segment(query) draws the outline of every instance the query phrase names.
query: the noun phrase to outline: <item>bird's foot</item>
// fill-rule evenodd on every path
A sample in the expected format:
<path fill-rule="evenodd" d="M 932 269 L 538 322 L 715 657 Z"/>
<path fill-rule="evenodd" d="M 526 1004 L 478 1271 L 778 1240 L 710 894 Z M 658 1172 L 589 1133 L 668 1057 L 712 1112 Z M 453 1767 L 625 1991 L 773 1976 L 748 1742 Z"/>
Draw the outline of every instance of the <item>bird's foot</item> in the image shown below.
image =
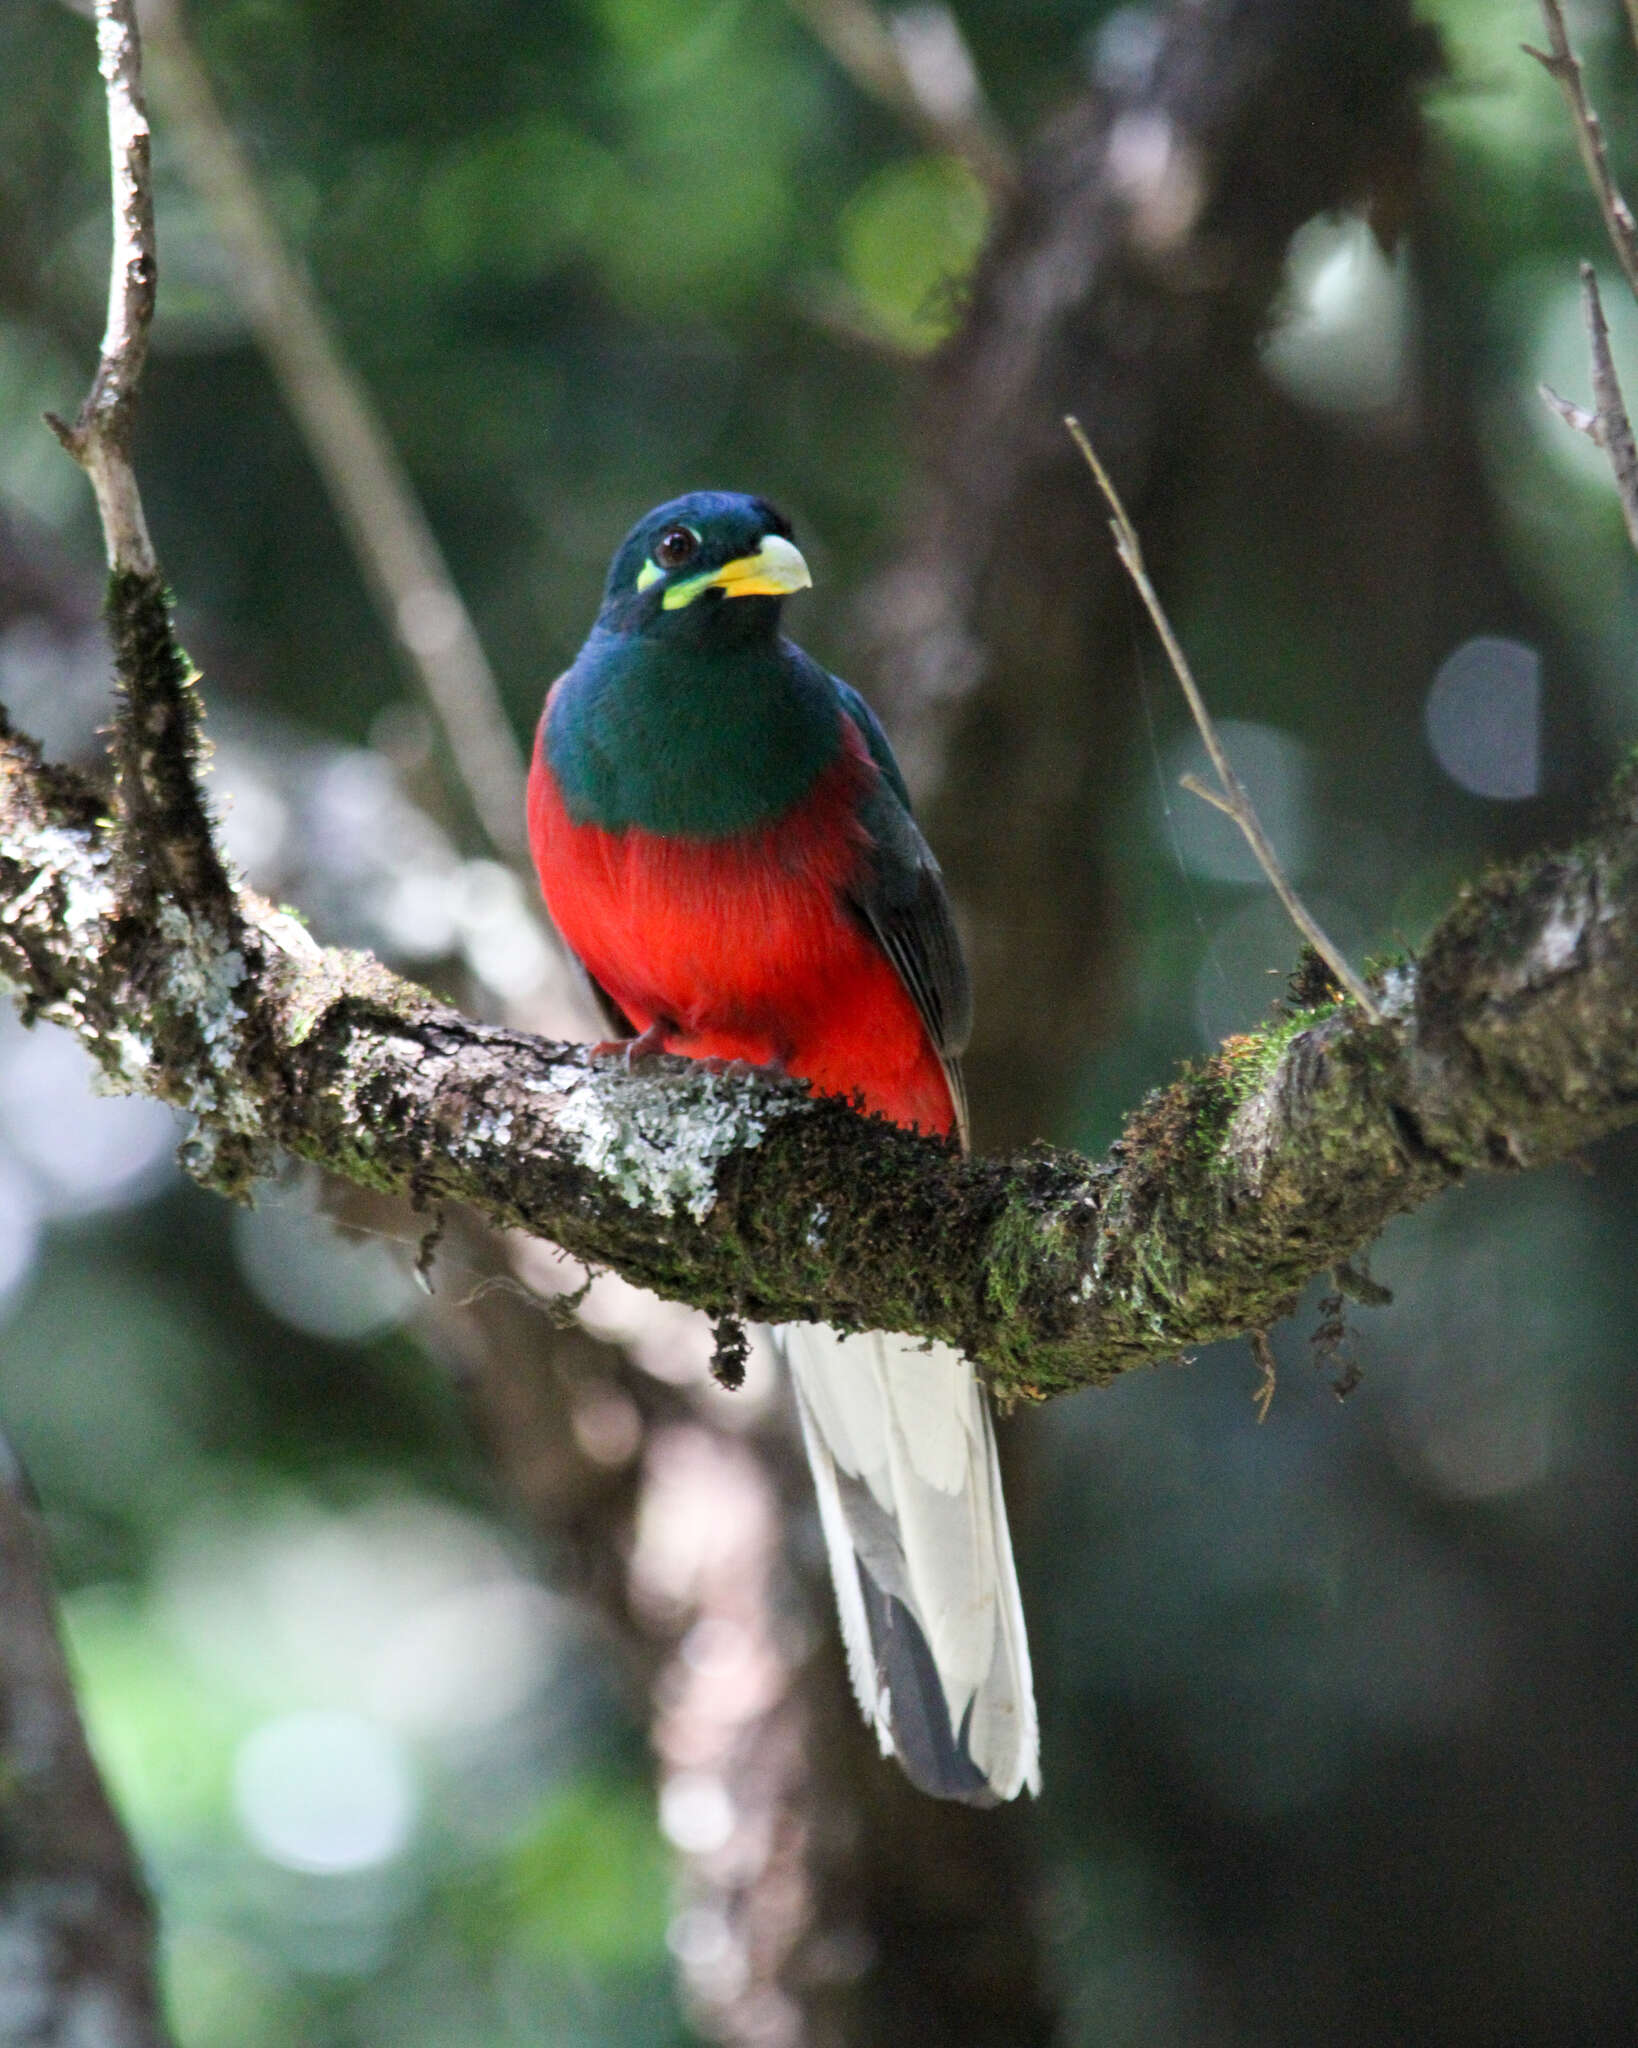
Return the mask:
<path fill-rule="evenodd" d="M 791 1076 L 784 1055 L 776 1054 L 763 1063 L 737 1058 L 728 1059 L 716 1057 L 706 1058 L 698 1063 L 714 1074 L 730 1078 L 757 1078 L 777 1082 L 788 1080 Z"/>
<path fill-rule="evenodd" d="M 615 1039 L 598 1041 L 590 1049 L 593 1057 L 617 1053 L 622 1054 L 625 1067 L 629 1070 L 638 1062 L 666 1051 L 672 1027 L 667 1020 L 657 1020 L 638 1035 L 629 1039 Z"/>

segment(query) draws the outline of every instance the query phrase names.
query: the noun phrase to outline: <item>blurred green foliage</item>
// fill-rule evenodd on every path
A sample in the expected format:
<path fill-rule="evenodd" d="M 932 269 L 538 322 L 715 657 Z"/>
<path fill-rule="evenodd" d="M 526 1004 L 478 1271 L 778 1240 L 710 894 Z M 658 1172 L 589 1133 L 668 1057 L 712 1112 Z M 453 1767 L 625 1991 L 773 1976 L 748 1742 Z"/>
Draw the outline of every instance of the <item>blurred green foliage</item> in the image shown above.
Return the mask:
<path fill-rule="evenodd" d="M 1629 1144 L 1576 1172 L 1470 1190 L 1390 1234 L 1377 1263 L 1396 1304 L 1348 1316 L 1365 1384 L 1343 1408 L 1305 1355 L 1315 1303 L 1281 1333 L 1279 1396 L 1259 1431 L 1242 1350 L 1061 1405 L 1035 1422 L 1016 1514 L 1046 1725 L 1053 1948 L 1077 2042 L 1617 2040 L 1633 2000 L 1630 1747 L 1638 1740 L 1630 1364 L 1638 1158 Z M 0 1093 L 0 1342 L 0 1409 L 49 1509 L 93 1733 L 166 1900 L 169 1991 L 184 2048 L 439 2047 L 681 2040 L 665 1949 L 670 1879 L 649 1804 L 641 1729 L 565 1611 L 518 1608 L 513 1704 L 489 1722 L 393 1720 L 393 1640 L 368 1618 L 519 1595 L 528 1566 L 442 1378 L 394 1310 L 359 1343 L 311 1335 L 257 1285 L 230 1217 L 159 1172 L 72 1197 L 53 1187 Z M 979 188 L 854 92 L 785 9 L 737 0 L 221 0 L 192 9 L 208 66 L 416 479 L 497 664 L 520 735 L 587 625 L 613 544 L 639 510 L 700 483 L 764 490 L 794 514 L 817 574 L 801 637 L 845 667 L 851 592 L 887 555 L 911 485 L 915 362 L 957 319 L 987 219 Z M 1392 264 L 1345 224 L 1322 223 L 1269 358 L 1267 403 L 1307 424 L 1309 465 L 1202 467 L 1178 508 L 1169 595 L 1217 709 L 1244 724 L 1315 905 L 1355 953 L 1419 938 L 1464 871 L 1569 826 L 1638 722 L 1638 582 L 1597 456 L 1539 408 L 1540 377 L 1584 399 L 1574 266 L 1601 238 L 1555 90 L 1516 51 L 1538 29 L 1526 5 L 1434 0 L 1451 67 L 1432 100 L 1419 199 Z M 402 728 L 402 687 L 314 471 L 246 338 L 208 225 L 182 178 L 158 105 L 163 291 L 139 455 L 152 518 L 217 721 L 267 750 L 351 746 Z M 87 25 L 54 0 L 0 7 L 0 511 L 97 589 L 91 507 L 37 416 L 75 403 L 100 328 L 105 256 L 102 113 Z M 1186 735 L 1153 659 L 1123 806 L 1089 823 L 1117 867 L 1123 944 L 1119 1029 L 1084 1052 L 1069 1136 L 1101 1144 L 1175 1059 L 1265 1013 L 1294 948 L 1267 900 L 1179 815 Z M 245 1744 L 320 1711 L 371 1731 L 402 1839 L 345 1868 L 282 1864 L 256 1836 Z M 1422 709 L 1439 664 L 1471 634 L 1514 635 L 1542 656 L 1541 794 L 1508 806 L 1461 788 L 1428 750 Z M 1066 0 L 963 0 L 959 12 L 1002 121 L 1020 138 L 1082 86 L 1112 8 Z M 1413 503 L 1405 449 L 1467 437 L 1505 571 L 1406 597 L 1395 554 L 1476 520 L 1472 497 Z M 1638 171 L 1635 71 L 1612 4 L 1576 13 L 1620 165 Z M 15 620 L 0 637 L 0 698 L 18 703 L 39 651 Z M 52 1097 L 62 1147 L 98 1145 L 80 1077 Z M 265 1646 L 229 1668 L 237 1601 Z M 1610 296 L 1638 394 L 1638 322 Z M 323 933 L 364 939 L 333 901 L 314 909 Z M 350 1255 L 302 1215 L 318 1263 Z"/>

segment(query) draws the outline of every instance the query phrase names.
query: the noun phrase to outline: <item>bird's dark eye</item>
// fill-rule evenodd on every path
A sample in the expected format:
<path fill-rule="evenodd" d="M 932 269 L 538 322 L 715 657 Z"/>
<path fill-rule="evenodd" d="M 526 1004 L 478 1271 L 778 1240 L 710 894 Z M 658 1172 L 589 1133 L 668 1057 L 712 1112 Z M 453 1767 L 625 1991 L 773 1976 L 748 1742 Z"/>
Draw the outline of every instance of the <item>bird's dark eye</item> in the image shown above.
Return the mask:
<path fill-rule="evenodd" d="M 655 543 L 654 558 L 657 564 L 666 570 L 687 564 L 697 553 L 700 546 L 699 538 L 691 529 L 680 525 L 666 529 Z"/>

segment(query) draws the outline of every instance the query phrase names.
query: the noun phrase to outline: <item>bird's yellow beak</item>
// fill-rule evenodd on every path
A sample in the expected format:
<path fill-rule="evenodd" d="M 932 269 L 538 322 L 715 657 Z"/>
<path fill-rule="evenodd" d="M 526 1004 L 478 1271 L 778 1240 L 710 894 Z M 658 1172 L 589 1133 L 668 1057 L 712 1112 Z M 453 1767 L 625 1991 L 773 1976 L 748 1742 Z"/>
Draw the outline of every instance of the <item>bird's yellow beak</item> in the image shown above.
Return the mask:
<path fill-rule="evenodd" d="M 716 570 L 683 581 L 668 589 L 661 602 L 664 610 L 684 608 L 708 588 L 720 588 L 728 598 L 758 595 L 781 597 L 812 586 L 811 575 L 802 553 L 789 541 L 778 535 L 767 535 L 755 553 L 733 559 Z"/>

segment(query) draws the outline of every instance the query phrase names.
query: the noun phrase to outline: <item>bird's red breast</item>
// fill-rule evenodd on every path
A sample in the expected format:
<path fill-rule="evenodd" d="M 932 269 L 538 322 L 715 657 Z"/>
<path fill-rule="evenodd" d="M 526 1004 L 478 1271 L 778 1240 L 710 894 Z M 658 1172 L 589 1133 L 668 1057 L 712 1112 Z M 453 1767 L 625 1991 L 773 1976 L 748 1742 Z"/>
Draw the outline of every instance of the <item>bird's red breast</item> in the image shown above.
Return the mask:
<path fill-rule="evenodd" d="M 720 840 L 665 836 L 631 827 L 616 832 L 570 818 L 541 745 L 536 747 L 528 791 L 530 842 L 548 908 L 565 941 L 639 1031 L 665 1020 L 668 1049 L 682 1055 L 766 1064 L 774 1059 L 822 1093 L 860 1098 L 865 1108 L 930 1134 L 949 1134 L 955 1121 L 949 1083 L 913 1000 L 846 894 L 870 852 L 858 804 L 880 774 L 856 725 L 844 718 L 844 746 L 804 798 L 778 821 Z"/>

